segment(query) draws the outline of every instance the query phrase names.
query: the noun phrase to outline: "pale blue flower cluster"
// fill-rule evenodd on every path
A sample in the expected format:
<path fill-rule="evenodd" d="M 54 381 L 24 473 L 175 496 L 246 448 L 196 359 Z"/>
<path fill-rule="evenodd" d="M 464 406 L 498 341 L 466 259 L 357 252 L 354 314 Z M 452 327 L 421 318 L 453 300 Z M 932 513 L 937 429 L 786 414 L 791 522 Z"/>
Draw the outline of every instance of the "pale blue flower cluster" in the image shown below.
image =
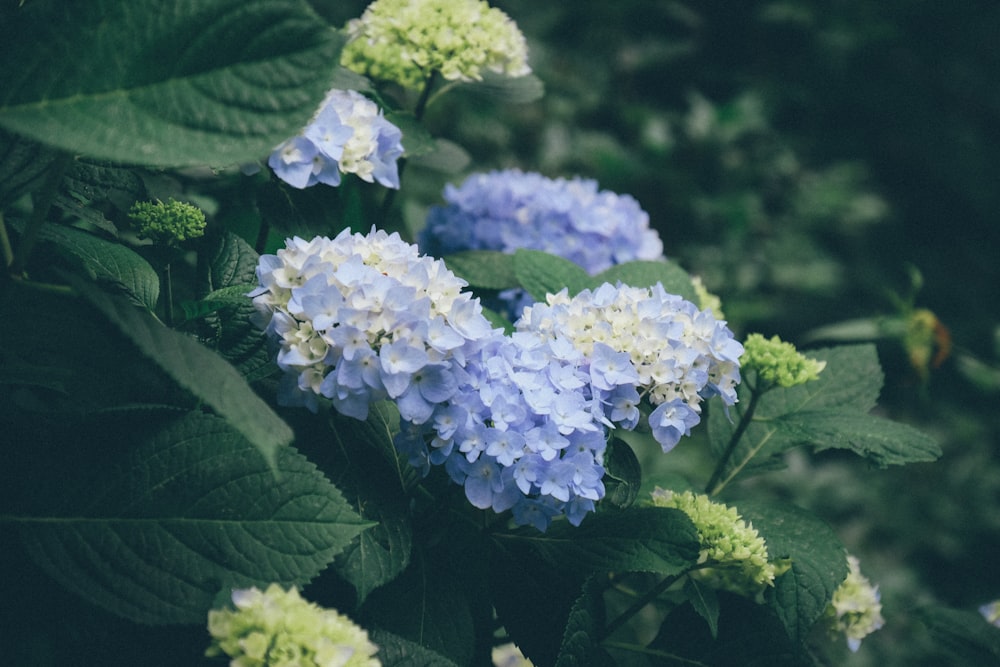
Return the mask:
<path fill-rule="evenodd" d="M 640 395 L 656 406 L 647 419 L 653 435 L 666 453 L 700 421 L 702 399 L 719 395 L 727 407 L 737 401 L 736 386 L 740 382 L 739 360 L 744 350 L 724 321 L 717 320 L 709 310 L 700 310 L 692 302 L 666 292 L 660 284 L 647 289 L 606 283 L 595 290 L 586 290 L 571 298 L 565 290 L 525 309 L 521 318 L 515 325 L 518 330 L 529 330 L 568 340 L 590 360 L 590 372 L 596 399 L 609 409 L 611 420 L 633 429 L 639 417 L 638 404 Z"/>
<path fill-rule="evenodd" d="M 491 250 L 512 252 L 520 248 L 541 250 L 571 260 L 593 276 L 617 264 L 635 260 L 656 260 L 662 257 L 663 245 L 656 231 L 650 228 L 648 215 L 633 197 L 599 189 L 596 181 L 581 178 L 551 179 L 539 174 L 512 169 L 471 175 L 459 186 L 447 185 L 443 195 L 448 205 L 432 207 L 418 242 L 424 252 L 439 257 L 465 250 Z"/>
<path fill-rule="evenodd" d="M 257 311 L 255 322 L 278 342 L 277 364 L 284 372 L 278 399 L 284 404 L 319 408 L 321 397 L 329 400 L 340 413 L 364 420 L 371 402 L 387 398 L 395 400 L 405 420 L 420 424 L 430 417 L 435 405 L 450 398 L 459 386 L 455 371 L 488 340 L 493 331 L 477 301 L 461 289 L 467 284 L 448 270 L 441 261 L 419 255 L 416 247 L 403 241 L 398 235 L 374 230 L 368 235 L 352 234 L 347 229 L 335 238 L 289 239 L 284 249 L 261 257 L 256 271 L 260 287 L 250 293 Z"/>
<path fill-rule="evenodd" d="M 285 141 L 274 150 L 267 163 L 278 177 L 293 187 L 301 189 L 321 183 L 333 186 L 340 185 L 341 173 L 352 173 L 369 183 L 376 181 L 386 187 L 398 189 L 400 185 L 397 161 L 404 151 L 401 141 L 401 130 L 384 118 L 377 105 L 356 91 L 335 89 L 329 92 L 318 112 L 301 134 Z"/>
<path fill-rule="evenodd" d="M 278 345 L 277 363 L 284 372 L 278 401 L 317 410 L 326 401 L 343 414 L 364 420 L 373 401 L 391 398 L 399 408 L 402 423 L 394 444 L 410 463 L 427 475 L 432 465 L 442 465 L 476 508 L 511 512 L 515 523 L 544 530 L 560 514 L 577 526 L 604 495 L 604 454 L 610 428 L 632 429 L 638 424 L 643 393 L 657 406 L 649 423 L 666 452 L 699 421 L 699 400 L 714 392 L 733 404 L 742 348 L 722 322 L 657 286 L 651 290 L 609 285 L 570 299 L 564 291 L 527 310 L 510 337 L 491 327 L 479 304 L 442 262 L 423 255 L 397 235 L 375 230 L 366 235 L 343 232 L 335 238 L 289 239 L 277 254 L 262 256 L 256 271 L 260 286 L 252 292 L 257 322 Z"/>

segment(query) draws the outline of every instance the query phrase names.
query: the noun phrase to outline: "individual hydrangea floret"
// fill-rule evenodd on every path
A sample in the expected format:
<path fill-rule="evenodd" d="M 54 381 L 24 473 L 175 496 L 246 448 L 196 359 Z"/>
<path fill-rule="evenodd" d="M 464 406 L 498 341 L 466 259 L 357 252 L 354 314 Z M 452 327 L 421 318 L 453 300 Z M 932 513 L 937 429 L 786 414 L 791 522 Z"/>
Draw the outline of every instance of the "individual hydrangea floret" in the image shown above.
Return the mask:
<path fill-rule="evenodd" d="M 744 369 L 753 369 L 761 380 L 770 385 L 776 385 L 787 388 L 818 379 L 820 372 L 826 367 L 826 362 L 805 357 L 790 343 L 782 341 L 777 335 L 768 340 L 761 334 L 754 333 L 749 335 L 744 343 L 745 352 L 741 359 L 741 363 Z"/>
<path fill-rule="evenodd" d="M 378 667 L 382 664 L 375 656 L 377 648 L 368 638 L 367 632 L 334 610 L 322 608 L 301 598 L 297 589 L 286 590 L 272 583 L 264 592 L 256 588 L 234 590 L 232 594 L 233 609 L 214 609 L 208 612 L 208 630 L 213 640 L 205 655 L 211 657 L 225 655 L 232 658 L 230 665 L 237 667 L 274 667 L 280 665 L 293 665 L 301 667 Z"/>
<path fill-rule="evenodd" d="M 695 574 L 704 582 L 715 587 L 747 595 L 754 595 L 764 587 L 773 585 L 778 566 L 770 562 L 766 543 L 750 523 L 744 521 L 735 508 L 711 500 L 707 495 L 694 493 L 690 491 L 679 493 L 657 487 L 652 493 L 653 503 L 657 506 L 679 509 L 689 517 L 697 530 L 701 549 L 698 562 L 713 567 L 697 570 Z"/>
<path fill-rule="evenodd" d="M 740 380 L 740 358 L 743 348 L 723 322 L 679 296 L 668 294 L 659 283 L 651 288 L 640 288 L 606 283 L 595 290 L 585 290 L 571 298 L 565 290 L 527 308 L 515 326 L 519 330 L 534 330 L 565 340 L 591 360 L 590 369 L 594 385 L 599 392 L 598 401 L 607 406 L 628 409 L 622 399 L 629 388 L 638 389 L 632 400 L 647 398 L 655 408 L 647 420 L 653 435 L 667 453 L 700 422 L 702 399 L 718 394 L 728 407 L 736 402 L 736 386 Z M 636 420 L 639 413 L 628 410 Z M 636 425 L 629 420 L 626 429 Z"/>
<path fill-rule="evenodd" d="M 206 219 L 204 212 L 196 206 L 170 198 L 166 203 L 159 200 L 152 202 L 136 202 L 130 210 L 129 215 L 136 224 L 139 237 L 150 239 L 156 243 L 169 245 L 200 237 L 204 234 Z"/>
<path fill-rule="evenodd" d="M 385 119 L 377 105 L 356 91 L 335 89 L 329 92 L 317 113 L 300 135 L 290 138 L 277 147 L 269 157 L 268 164 L 277 176 L 293 187 L 301 189 L 321 183 L 333 186 L 340 184 L 342 174 L 354 174 L 366 182 L 377 182 L 386 187 L 398 189 L 400 185 L 397 160 L 403 153 L 401 130 Z"/>
<path fill-rule="evenodd" d="M 345 230 L 335 238 L 289 239 L 284 249 L 261 257 L 256 271 L 260 286 L 251 293 L 256 310 L 255 321 L 278 344 L 277 363 L 284 372 L 278 400 L 285 405 L 304 405 L 316 411 L 324 397 L 341 413 L 364 420 L 371 402 L 388 398 L 397 401 L 404 419 L 421 424 L 432 415 L 434 405 L 448 399 L 457 389 L 461 364 L 487 341 L 493 331 L 478 302 L 461 289 L 467 284 L 447 269 L 442 261 L 420 255 L 416 247 L 403 241 L 398 235 L 374 230 L 366 236 Z"/>
<path fill-rule="evenodd" d="M 513 169 L 471 175 L 460 186 L 446 185 L 444 192 L 445 206 L 432 207 L 419 239 L 420 248 L 437 257 L 465 250 L 493 250 L 511 253 L 520 248 L 540 250 L 571 260 L 593 275 L 618 264 L 634 260 L 654 260 L 662 258 L 663 245 L 656 231 L 649 228 L 649 216 L 633 197 L 599 189 L 596 181 L 587 179 L 551 179 L 536 173 Z"/>
<path fill-rule="evenodd" d="M 987 621 L 995 626 L 1000 627 L 1000 600 L 997 600 L 984 605 L 979 608 L 980 612 Z"/>
<path fill-rule="evenodd" d="M 861 573 L 858 558 L 848 554 L 847 558 L 849 569 L 848 575 L 834 593 L 833 597 L 824 614 L 831 630 L 845 635 L 850 651 L 857 652 L 863 638 L 884 626 L 884 620 L 881 614 L 880 595 L 877 586 L 873 586 L 867 578 Z"/>
<path fill-rule="evenodd" d="M 526 40 L 515 23 L 503 11 L 491 7 L 483 0 L 377 0 L 368 6 L 360 18 L 352 20 L 346 26 L 349 40 L 342 52 L 341 65 L 377 80 L 390 81 L 412 89 L 422 88 L 435 71 L 448 81 L 480 81 L 484 70 L 512 77 L 529 75 Z"/>

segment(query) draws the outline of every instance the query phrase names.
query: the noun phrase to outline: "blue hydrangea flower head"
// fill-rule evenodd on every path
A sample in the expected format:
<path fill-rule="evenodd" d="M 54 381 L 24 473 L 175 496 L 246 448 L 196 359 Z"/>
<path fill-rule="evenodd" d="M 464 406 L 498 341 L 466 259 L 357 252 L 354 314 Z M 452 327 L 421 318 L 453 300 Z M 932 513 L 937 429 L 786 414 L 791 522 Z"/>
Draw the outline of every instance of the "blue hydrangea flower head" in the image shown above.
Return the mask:
<path fill-rule="evenodd" d="M 356 91 L 335 89 L 330 91 L 316 114 L 301 134 L 282 143 L 269 155 L 268 164 L 278 177 L 293 187 L 301 189 L 321 183 L 333 186 L 340 184 L 342 174 L 354 174 L 367 182 L 377 182 L 386 187 L 398 189 L 400 185 L 397 161 L 403 152 L 401 130 L 386 119 L 376 104 Z"/>
<path fill-rule="evenodd" d="M 471 175 L 460 186 L 448 185 L 443 193 L 447 205 L 432 207 L 418 243 L 424 251 L 435 256 L 443 256 L 463 250 L 492 250 L 512 252 L 521 247 L 540 250 L 571 260 L 593 275 L 617 264 L 635 260 L 654 260 L 662 257 L 663 245 L 657 233 L 649 227 L 649 217 L 633 197 L 599 189 L 596 181 L 585 179 L 550 179 L 539 174 L 512 169 Z"/>
<path fill-rule="evenodd" d="M 277 254 L 261 256 L 256 272 L 260 286 L 251 293 L 257 313 L 255 320 L 277 344 L 277 364 L 285 373 L 278 400 L 287 405 L 303 405 L 317 411 L 325 399 L 343 414 L 364 419 L 373 400 L 395 399 L 405 420 L 420 424 L 431 417 L 437 404 L 450 398 L 458 387 L 457 369 L 494 334 L 477 301 L 461 289 L 467 284 L 448 270 L 441 261 L 420 255 L 417 248 L 396 235 L 374 230 L 366 236 L 346 230 L 333 239 L 318 236 L 310 241 L 292 237 Z"/>
<path fill-rule="evenodd" d="M 591 384 L 603 406 L 608 420 L 624 428 L 634 428 L 639 417 L 636 402 L 644 397 L 654 406 L 648 425 L 665 452 L 670 450 L 700 422 L 702 399 L 718 394 L 727 406 L 736 403 L 736 386 L 740 380 L 739 361 L 743 348 L 723 321 L 679 296 L 669 294 L 658 284 L 651 288 L 640 288 L 606 283 L 595 290 L 586 290 L 571 298 L 565 290 L 525 309 L 515 326 L 517 330 L 537 331 L 568 342 L 588 359 Z"/>

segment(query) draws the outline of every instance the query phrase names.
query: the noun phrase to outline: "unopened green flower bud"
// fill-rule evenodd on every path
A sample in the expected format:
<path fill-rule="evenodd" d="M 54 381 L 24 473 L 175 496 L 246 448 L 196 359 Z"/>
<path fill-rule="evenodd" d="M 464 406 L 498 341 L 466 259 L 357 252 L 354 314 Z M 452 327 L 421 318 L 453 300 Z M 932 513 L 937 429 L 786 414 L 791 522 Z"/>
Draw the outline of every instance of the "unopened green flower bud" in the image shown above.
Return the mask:
<path fill-rule="evenodd" d="M 824 616 L 831 630 L 845 635 L 850 651 L 857 651 L 863 638 L 882 627 L 885 623 L 881 613 L 880 595 L 877 586 L 873 586 L 865 576 L 861 574 L 858 559 L 848 554 L 849 573 L 846 578 L 834 593 L 832 600 L 825 611 Z"/>
<path fill-rule="evenodd" d="M 760 379 L 767 383 L 787 388 L 818 379 L 819 373 L 826 367 L 826 362 L 806 357 L 797 351 L 793 344 L 782 341 L 777 335 L 768 340 L 760 334 L 755 333 L 749 335 L 744 343 L 744 353 L 739 360 L 743 370 L 754 370 Z"/>
<path fill-rule="evenodd" d="M 709 586 L 747 595 L 754 595 L 773 582 L 778 572 L 777 565 L 769 561 L 766 543 L 750 523 L 744 521 L 735 508 L 710 500 L 707 495 L 690 492 L 679 493 L 657 487 L 652 494 L 653 503 L 658 506 L 676 508 L 688 515 L 698 531 L 700 546 L 699 563 L 712 566 L 691 573 Z"/>
<path fill-rule="evenodd" d="M 724 320 L 725 318 L 721 306 L 721 298 L 707 290 L 700 276 L 692 276 L 691 280 L 696 294 L 698 307 L 703 310 L 709 310 L 717 320 Z"/>
<path fill-rule="evenodd" d="M 231 594 L 235 609 L 210 610 L 208 616 L 208 628 L 213 640 L 205 655 L 210 657 L 226 655 L 232 658 L 231 665 L 242 667 L 272 667 L 290 665 L 301 667 L 380 667 L 380 661 L 374 656 L 378 648 L 369 641 L 367 633 L 344 616 L 302 599 L 295 588 L 286 591 L 276 584 L 272 584 L 264 591 L 254 588 L 236 590 Z"/>
<path fill-rule="evenodd" d="M 346 24 L 349 40 L 342 53 L 341 62 L 343 66 L 375 79 L 394 82 L 411 89 L 421 88 L 434 71 L 450 81 L 475 81 L 481 79 L 483 69 L 507 76 L 522 76 L 529 73 L 526 40 L 514 22 L 503 11 L 491 7 L 483 0 L 375 0 L 360 17 Z"/>
<path fill-rule="evenodd" d="M 159 200 L 152 202 L 136 202 L 128 213 L 135 223 L 140 237 L 150 239 L 159 244 L 169 245 L 200 237 L 204 234 L 206 223 L 205 214 L 196 206 L 171 199 L 165 203 Z"/>

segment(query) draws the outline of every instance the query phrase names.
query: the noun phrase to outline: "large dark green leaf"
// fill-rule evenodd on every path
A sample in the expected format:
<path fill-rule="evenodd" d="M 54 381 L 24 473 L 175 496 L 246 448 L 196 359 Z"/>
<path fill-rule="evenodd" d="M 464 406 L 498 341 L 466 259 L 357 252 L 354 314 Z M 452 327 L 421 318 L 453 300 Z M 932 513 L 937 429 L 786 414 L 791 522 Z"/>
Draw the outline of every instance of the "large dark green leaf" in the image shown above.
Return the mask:
<path fill-rule="evenodd" d="M 605 621 L 603 593 L 603 584 L 607 578 L 594 576 L 586 581 L 580 596 L 571 609 L 564 633 L 556 667 L 603 667 L 612 666 L 616 663 L 599 644 Z"/>
<path fill-rule="evenodd" d="M 867 414 L 875 405 L 882 385 L 883 377 L 874 346 L 869 344 L 810 350 L 806 355 L 828 362 L 818 379 L 792 388 L 773 388 L 760 397 L 756 412 L 726 466 L 718 488 L 742 474 L 769 466 L 779 454 L 797 446 L 810 445 L 818 449 L 839 448 L 850 450 L 881 466 L 933 460 L 940 456 L 940 449 L 933 439 L 908 426 Z M 732 411 L 732 419 L 721 411 L 711 411 L 709 417 L 709 434 L 713 451 L 717 457 L 724 451 L 750 398 L 749 389 L 739 387 L 740 402 Z"/>
<path fill-rule="evenodd" d="M 699 552 L 699 544 L 697 532 L 687 515 L 676 509 L 652 507 L 632 507 L 627 510 L 603 512 L 590 516 L 577 528 L 565 522 L 554 523 L 544 534 L 526 527 L 510 534 L 498 535 L 499 539 L 527 544 L 549 562 L 583 572 L 606 571 L 641 571 L 672 575 L 681 573 L 696 563 Z"/>
<path fill-rule="evenodd" d="M 426 648 L 419 644 L 384 630 L 377 629 L 370 632 L 370 638 L 379 648 L 377 656 L 383 667 L 458 667 L 457 664 L 437 653 Z"/>
<path fill-rule="evenodd" d="M 301 0 L 96 0 L 78 3 L 34 0 L 13 13 L 0 29 L 0 41 L 5 47 L 5 64 L 0 70 L 0 127 L 70 152 L 125 163 L 165 166 L 204 164 L 222 165 L 255 160 L 305 125 L 334 79 L 336 58 L 343 39 Z"/>
<path fill-rule="evenodd" d="M 844 547 L 831 528 L 816 516 L 789 505 L 777 506 L 746 502 L 741 502 L 738 507 L 742 517 L 753 525 L 766 542 L 770 559 L 791 559 L 791 569 L 777 578 L 774 587 L 765 591 L 765 600 L 782 622 L 790 638 L 796 641 L 804 640 L 815 622 L 825 610 L 835 591 L 847 576 L 848 568 Z"/>
<path fill-rule="evenodd" d="M 122 299 L 113 297 L 82 281 L 75 281 L 74 286 L 148 358 L 160 367 L 173 381 L 209 406 L 257 448 L 267 461 L 273 464 L 278 450 L 291 442 L 294 436 L 290 428 L 250 387 L 236 369 L 216 354 L 193 339 L 162 325 L 149 313 L 138 309 Z"/>
<path fill-rule="evenodd" d="M 221 589 L 273 583 L 303 585 L 321 571 L 368 524 L 352 511 L 337 489 L 307 460 L 288 446 L 276 453 L 277 477 L 251 445 L 223 419 L 200 413 L 188 413 L 137 445 L 119 465 L 77 469 L 61 495 L 50 497 L 48 512 L 13 518 L 33 559 L 65 587 L 118 614 L 147 623 L 203 623 L 207 610 Z"/>
<path fill-rule="evenodd" d="M 941 664 L 984 667 L 1000 664 L 1000 629 L 990 624 L 980 615 L 972 611 L 955 609 L 944 607 L 921 607 L 914 612 L 917 620 L 927 628 L 932 639 L 936 656 L 941 660 Z"/>

